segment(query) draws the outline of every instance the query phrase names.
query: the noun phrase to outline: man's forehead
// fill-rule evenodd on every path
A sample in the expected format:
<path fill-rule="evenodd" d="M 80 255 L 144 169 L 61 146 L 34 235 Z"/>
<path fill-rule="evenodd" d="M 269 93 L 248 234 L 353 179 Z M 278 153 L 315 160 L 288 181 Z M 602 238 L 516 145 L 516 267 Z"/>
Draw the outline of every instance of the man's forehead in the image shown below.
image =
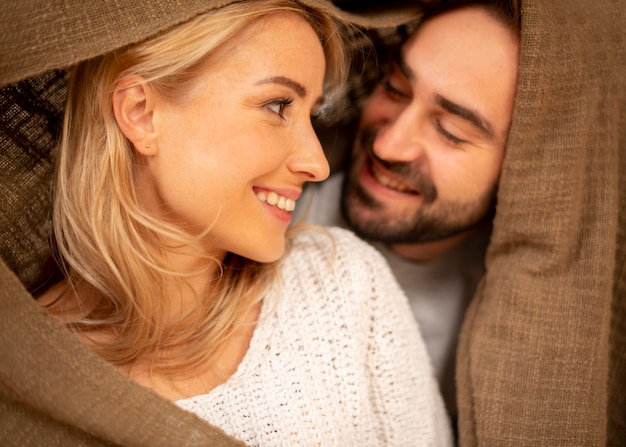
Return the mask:
<path fill-rule="evenodd" d="M 508 29 L 483 7 L 471 7 L 447 12 L 431 18 L 422 24 L 395 55 L 395 65 L 415 88 L 420 88 L 428 93 L 428 98 L 434 103 L 465 118 L 470 117 L 473 124 L 485 134 L 500 139 L 506 138 L 513 108 L 513 98 L 516 90 L 518 65 L 517 57 L 519 45 L 512 31 Z"/>

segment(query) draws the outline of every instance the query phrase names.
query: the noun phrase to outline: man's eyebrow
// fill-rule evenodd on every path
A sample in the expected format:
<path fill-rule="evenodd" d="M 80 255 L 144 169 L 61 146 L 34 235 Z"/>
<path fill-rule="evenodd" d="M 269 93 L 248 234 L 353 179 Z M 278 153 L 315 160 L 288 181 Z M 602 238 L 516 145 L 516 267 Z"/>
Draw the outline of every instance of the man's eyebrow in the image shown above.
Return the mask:
<path fill-rule="evenodd" d="M 494 129 L 490 122 L 484 118 L 477 112 L 462 106 L 438 94 L 434 94 L 434 99 L 436 103 L 446 111 L 463 119 L 469 122 L 489 137 L 495 138 L 495 134 Z"/>
<path fill-rule="evenodd" d="M 396 60 L 396 63 L 399 69 L 404 76 L 409 80 L 414 80 L 416 76 L 413 70 L 406 62 L 402 54 L 399 54 Z"/>
<path fill-rule="evenodd" d="M 476 127 L 482 132 L 491 138 L 495 138 L 495 133 L 493 125 L 488 120 L 484 118 L 477 112 L 466 107 L 460 105 L 446 98 L 439 94 L 434 94 L 434 99 L 436 103 L 446 111 L 463 119 L 469 122 Z M 410 80 L 416 80 L 416 75 L 414 71 L 406 62 L 402 54 L 399 54 L 396 59 L 396 63 L 399 69 L 406 78 Z"/>
<path fill-rule="evenodd" d="M 307 95 L 307 91 L 305 87 L 301 84 L 287 77 L 281 76 L 276 76 L 274 77 L 267 78 L 257 82 L 256 85 L 271 84 L 271 83 L 283 85 L 287 87 L 292 89 L 298 96 L 303 98 Z"/>

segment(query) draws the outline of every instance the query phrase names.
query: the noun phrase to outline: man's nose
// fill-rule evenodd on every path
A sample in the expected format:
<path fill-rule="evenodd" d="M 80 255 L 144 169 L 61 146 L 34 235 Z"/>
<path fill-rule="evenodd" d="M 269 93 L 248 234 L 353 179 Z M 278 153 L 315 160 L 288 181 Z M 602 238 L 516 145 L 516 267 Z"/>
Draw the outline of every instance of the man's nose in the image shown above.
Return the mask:
<path fill-rule="evenodd" d="M 373 149 L 375 154 L 382 159 L 387 161 L 404 162 L 413 162 L 420 158 L 424 153 L 424 148 L 421 136 L 423 130 L 421 124 L 420 114 L 418 108 L 414 106 L 407 107 L 393 119 L 386 122 L 379 130 L 373 143 Z"/>

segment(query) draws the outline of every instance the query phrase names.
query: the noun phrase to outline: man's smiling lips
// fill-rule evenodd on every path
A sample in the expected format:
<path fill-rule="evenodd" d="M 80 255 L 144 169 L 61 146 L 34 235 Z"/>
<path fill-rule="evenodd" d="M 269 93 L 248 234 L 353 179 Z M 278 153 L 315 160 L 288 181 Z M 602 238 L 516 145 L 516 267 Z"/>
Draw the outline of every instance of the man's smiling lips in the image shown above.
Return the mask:
<path fill-rule="evenodd" d="M 413 195 L 418 195 L 419 193 L 414 189 L 407 186 L 387 173 L 385 169 L 377 165 L 374 161 L 370 160 L 368 164 L 371 175 L 382 185 L 397 192 Z"/>

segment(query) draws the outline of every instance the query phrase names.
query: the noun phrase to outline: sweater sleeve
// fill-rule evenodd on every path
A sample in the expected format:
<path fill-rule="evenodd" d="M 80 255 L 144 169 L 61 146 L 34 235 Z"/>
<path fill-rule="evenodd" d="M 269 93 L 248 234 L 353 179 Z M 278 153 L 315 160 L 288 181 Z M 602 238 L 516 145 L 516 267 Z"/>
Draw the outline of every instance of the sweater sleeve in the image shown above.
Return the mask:
<path fill-rule="evenodd" d="M 372 247 L 351 234 L 347 237 L 333 230 L 338 241 L 337 260 L 341 266 L 344 255 L 351 260 L 351 270 L 360 276 L 365 288 L 358 293 L 366 295 L 369 308 L 368 335 L 368 367 L 371 375 L 370 400 L 381 420 L 378 445 L 399 446 L 417 445 L 424 446 L 445 446 L 453 444 L 449 421 L 424 342 L 405 295 L 397 283 L 382 255 Z M 354 259 L 358 259 L 361 265 L 355 266 Z"/>

